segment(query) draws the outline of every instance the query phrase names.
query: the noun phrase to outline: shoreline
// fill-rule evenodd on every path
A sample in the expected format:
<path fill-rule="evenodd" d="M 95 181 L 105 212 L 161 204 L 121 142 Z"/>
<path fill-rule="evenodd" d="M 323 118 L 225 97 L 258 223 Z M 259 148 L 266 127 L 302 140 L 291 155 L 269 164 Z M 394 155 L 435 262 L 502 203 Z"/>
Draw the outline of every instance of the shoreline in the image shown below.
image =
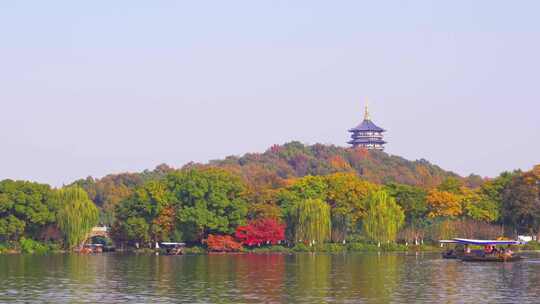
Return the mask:
<path fill-rule="evenodd" d="M 438 253 L 443 252 L 447 248 L 431 244 L 417 245 L 389 244 L 378 246 L 373 244 L 365 243 L 350 243 L 346 244 L 328 243 L 321 246 L 309 246 L 302 244 L 298 244 L 292 247 L 288 247 L 279 245 L 250 248 L 244 248 L 240 251 L 233 251 L 229 252 L 223 251 L 210 251 L 206 248 L 201 246 L 184 247 L 184 255 L 221 255 L 254 254 L 287 254 L 310 253 L 328 253 L 332 254 L 353 253 L 390 253 L 394 252 L 413 253 L 423 252 L 430 253 Z M 56 247 L 50 247 L 46 250 L 25 251 L 15 244 L 11 247 L 0 248 L 0 255 L 37 255 L 60 254 L 82 254 L 73 251 L 63 250 Z M 154 255 L 156 254 L 165 255 L 164 249 L 140 248 L 142 249 L 128 248 L 126 249 L 116 249 L 114 252 L 121 254 Z M 540 251 L 540 243 L 529 243 L 529 244 L 518 246 L 520 252 L 536 252 Z"/>
<path fill-rule="evenodd" d="M 322 246 L 307 246 L 302 244 L 291 247 L 279 246 L 281 245 L 251 248 L 245 248 L 240 251 L 227 252 L 221 251 L 209 251 L 205 248 L 200 246 L 184 247 L 184 255 L 227 255 L 250 254 L 288 254 L 311 253 L 341 254 L 344 253 L 382 253 L 401 252 L 405 253 L 412 252 L 430 252 L 439 253 L 444 249 L 437 246 L 429 245 L 408 246 L 396 244 L 390 244 L 390 246 L 383 246 L 379 247 L 373 244 L 359 243 L 341 244 L 329 243 Z M 52 250 L 37 252 L 24 252 L 19 248 L 10 248 L 0 251 L 0 255 L 37 255 L 60 254 L 82 254 L 77 252 L 65 250 Z M 118 249 L 111 253 L 145 255 L 156 255 L 154 254 L 165 255 L 164 250 L 160 249 L 143 248 L 139 249 L 131 248 L 126 249 Z"/>

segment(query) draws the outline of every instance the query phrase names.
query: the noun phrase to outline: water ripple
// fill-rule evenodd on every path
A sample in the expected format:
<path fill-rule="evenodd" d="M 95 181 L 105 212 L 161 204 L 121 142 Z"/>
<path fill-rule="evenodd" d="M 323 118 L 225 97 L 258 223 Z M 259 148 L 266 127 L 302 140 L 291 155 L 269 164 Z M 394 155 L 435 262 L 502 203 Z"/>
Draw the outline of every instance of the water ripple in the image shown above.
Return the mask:
<path fill-rule="evenodd" d="M 427 302 L 465 303 L 476 302 L 503 303 L 536 303 L 540 295 L 538 288 L 540 281 L 540 253 L 530 253 L 527 260 L 513 263 L 468 263 L 452 260 L 441 260 L 437 254 L 362 254 L 316 255 L 312 254 L 282 255 L 186 256 L 174 257 L 162 256 L 110 255 L 89 256 L 67 255 L 37 256 L 0 256 L 0 302 L 31 303 L 222 303 L 395 303 Z"/>

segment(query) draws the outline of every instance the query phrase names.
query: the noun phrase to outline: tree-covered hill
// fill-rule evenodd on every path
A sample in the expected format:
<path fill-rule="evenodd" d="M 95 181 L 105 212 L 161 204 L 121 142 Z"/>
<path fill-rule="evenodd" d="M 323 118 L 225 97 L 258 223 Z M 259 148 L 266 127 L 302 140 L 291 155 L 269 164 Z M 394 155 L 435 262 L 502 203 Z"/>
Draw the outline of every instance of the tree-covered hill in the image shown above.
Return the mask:
<path fill-rule="evenodd" d="M 222 160 L 210 161 L 208 165 L 226 168 L 239 172 L 246 177 L 252 177 L 255 172 L 265 171 L 269 174 L 275 174 L 280 178 L 285 179 L 301 177 L 308 175 L 326 175 L 338 172 L 355 172 L 364 179 L 379 184 L 386 184 L 392 182 L 427 188 L 435 187 L 448 177 L 460 178 L 457 174 L 444 170 L 424 159 L 414 161 L 410 161 L 398 156 L 390 155 L 381 151 L 347 148 L 321 144 L 307 145 L 295 141 L 281 145 L 274 145 L 263 153 L 248 153 L 240 157 L 230 156 Z"/>
<path fill-rule="evenodd" d="M 389 243 L 397 240 L 416 244 L 425 239 L 433 241 L 459 236 L 474 238 L 493 238 L 504 234 L 513 237 L 518 233 L 540 234 L 540 164 L 529 171 L 502 172 L 500 176 L 486 180 L 474 175 L 464 178 L 423 160 L 411 161 L 379 151 L 372 151 L 317 144 L 311 145 L 291 142 L 273 146 L 263 153 L 249 153 L 242 156 L 231 156 L 203 164 L 189 163 L 177 170 L 164 164 L 139 173 L 110 174 L 102 178 L 87 177 L 59 189 L 32 182 L 5 180 L 0 182 L 0 246 L 40 247 L 33 241 L 54 243 L 68 249 L 78 246 L 93 226 L 99 222 L 110 226 L 113 238 L 122 244 L 138 247 L 139 243 L 148 246 L 160 241 L 189 241 L 219 251 L 229 247 L 254 246 L 287 240 L 291 244 L 313 244 L 353 242 Z"/>
<path fill-rule="evenodd" d="M 293 179 L 310 175 L 321 176 L 341 172 L 351 172 L 363 179 L 378 184 L 385 184 L 394 183 L 410 185 L 426 189 L 436 187 L 449 177 L 463 179 L 453 172 L 447 171 L 423 159 L 412 161 L 380 151 L 348 148 L 322 144 L 306 145 L 296 141 L 280 145 L 274 145 L 263 153 L 247 153 L 242 156 L 229 156 L 220 160 L 213 160 L 205 164 L 195 163 L 187 163 L 182 169 L 194 167 L 217 167 L 222 168 L 242 177 L 250 192 L 259 195 L 269 189 L 277 189 L 284 186 Z M 158 166 L 153 170 L 147 170 L 137 173 L 127 173 L 111 174 L 99 179 L 89 177 L 73 182 L 85 189 L 92 200 L 104 211 L 101 215 L 112 214 L 115 206 L 122 200 L 132 194 L 134 189 L 143 185 L 149 181 L 161 179 L 176 169 L 164 164 Z M 469 186 L 477 187 L 484 181 L 478 176 L 471 176 L 462 180 Z M 109 223 L 113 218 L 101 218 L 103 222 Z"/>

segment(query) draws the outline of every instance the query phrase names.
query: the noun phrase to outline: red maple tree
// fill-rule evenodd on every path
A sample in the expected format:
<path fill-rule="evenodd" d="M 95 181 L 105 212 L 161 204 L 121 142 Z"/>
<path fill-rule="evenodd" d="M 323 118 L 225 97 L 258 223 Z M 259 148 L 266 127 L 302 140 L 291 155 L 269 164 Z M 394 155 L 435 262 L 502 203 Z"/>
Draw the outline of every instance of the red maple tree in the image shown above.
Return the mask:
<path fill-rule="evenodd" d="M 285 225 L 280 223 L 274 219 L 261 219 L 251 222 L 245 226 L 239 226 L 236 231 L 235 236 L 243 245 L 250 246 L 258 246 L 266 244 L 270 244 L 274 245 L 285 239 Z"/>

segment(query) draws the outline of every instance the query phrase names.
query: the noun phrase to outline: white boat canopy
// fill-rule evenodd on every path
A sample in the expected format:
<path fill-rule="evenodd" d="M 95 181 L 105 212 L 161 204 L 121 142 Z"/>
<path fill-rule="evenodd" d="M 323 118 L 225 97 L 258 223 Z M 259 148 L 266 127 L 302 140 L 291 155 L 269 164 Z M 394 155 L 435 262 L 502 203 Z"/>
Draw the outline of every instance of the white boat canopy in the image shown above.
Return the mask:
<path fill-rule="evenodd" d="M 491 245 L 517 245 L 524 244 L 523 242 L 512 240 L 484 240 L 470 239 L 454 238 L 453 240 L 460 244 L 479 245 L 484 245 L 482 246 Z"/>
<path fill-rule="evenodd" d="M 183 246 L 187 245 L 185 243 L 169 242 L 161 242 L 161 245 L 166 246 Z"/>

